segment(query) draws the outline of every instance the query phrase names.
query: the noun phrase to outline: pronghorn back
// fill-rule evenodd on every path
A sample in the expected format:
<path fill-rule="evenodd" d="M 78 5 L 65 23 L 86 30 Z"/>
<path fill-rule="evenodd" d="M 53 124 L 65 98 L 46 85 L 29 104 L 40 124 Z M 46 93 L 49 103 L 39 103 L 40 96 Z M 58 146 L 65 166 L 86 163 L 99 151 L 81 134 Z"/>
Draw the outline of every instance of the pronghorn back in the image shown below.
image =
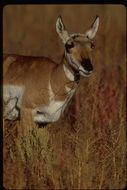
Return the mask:
<path fill-rule="evenodd" d="M 5 55 L 5 57 L 3 67 L 4 73 L 6 74 L 4 77 L 4 83 L 11 83 L 11 81 L 14 85 L 14 83 L 18 85 L 18 83 L 21 84 L 24 83 L 22 82 L 26 83 L 26 80 L 31 80 L 35 78 L 37 77 L 41 80 L 43 78 L 42 74 L 43 72 L 43 75 L 49 74 L 53 68 L 54 67 L 56 66 L 56 63 L 49 59 L 50 58 L 44 57 L 38 57 L 15 55 Z M 48 64 L 48 68 L 47 70 L 47 66 Z M 30 79 L 31 77 L 32 79 Z"/>

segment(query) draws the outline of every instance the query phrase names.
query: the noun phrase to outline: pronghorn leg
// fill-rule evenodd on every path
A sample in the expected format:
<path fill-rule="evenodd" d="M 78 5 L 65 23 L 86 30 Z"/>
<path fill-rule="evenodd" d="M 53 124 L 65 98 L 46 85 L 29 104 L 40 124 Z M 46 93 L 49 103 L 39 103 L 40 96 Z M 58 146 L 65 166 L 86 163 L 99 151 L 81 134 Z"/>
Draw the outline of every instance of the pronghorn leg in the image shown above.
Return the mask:
<path fill-rule="evenodd" d="M 21 111 L 21 115 L 20 126 L 19 133 L 23 135 L 27 134 L 27 132 L 28 132 L 34 127 L 34 123 L 32 119 L 31 109 L 26 108 L 22 107 Z"/>

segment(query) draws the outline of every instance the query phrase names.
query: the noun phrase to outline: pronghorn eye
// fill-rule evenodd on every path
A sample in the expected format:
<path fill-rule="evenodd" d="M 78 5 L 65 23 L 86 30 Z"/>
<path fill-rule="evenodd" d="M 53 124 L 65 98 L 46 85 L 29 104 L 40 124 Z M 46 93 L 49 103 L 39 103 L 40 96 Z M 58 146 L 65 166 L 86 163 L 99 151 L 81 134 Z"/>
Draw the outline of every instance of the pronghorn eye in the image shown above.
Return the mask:
<path fill-rule="evenodd" d="M 70 43 L 66 43 L 65 46 L 66 49 L 70 49 L 74 47 L 74 43 L 72 42 Z"/>

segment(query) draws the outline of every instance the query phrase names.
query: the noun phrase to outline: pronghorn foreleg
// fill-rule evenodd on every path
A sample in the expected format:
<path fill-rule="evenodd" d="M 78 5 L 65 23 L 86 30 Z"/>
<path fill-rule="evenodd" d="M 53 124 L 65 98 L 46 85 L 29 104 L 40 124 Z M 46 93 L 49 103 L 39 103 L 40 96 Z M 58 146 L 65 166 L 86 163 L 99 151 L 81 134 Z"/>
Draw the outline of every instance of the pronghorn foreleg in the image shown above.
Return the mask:
<path fill-rule="evenodd" d="M 31 130 L 32 130 L 35 124 L 34 123 L 32 118 L 31 109 L 27 108 L 26 108 L 22 106 L 20 113 L 21 112 L 20 116 L 21 115 L 20 121 L 20 125 L 19 132 L 21 135 L 25 135 L 26 134 Z"/>

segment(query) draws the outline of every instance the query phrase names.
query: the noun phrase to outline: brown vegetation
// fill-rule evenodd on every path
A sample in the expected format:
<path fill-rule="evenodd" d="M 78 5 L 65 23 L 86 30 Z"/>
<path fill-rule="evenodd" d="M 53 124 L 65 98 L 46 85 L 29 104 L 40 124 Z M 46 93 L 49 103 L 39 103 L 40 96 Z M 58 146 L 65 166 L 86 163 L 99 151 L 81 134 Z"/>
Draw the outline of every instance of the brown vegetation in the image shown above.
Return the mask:
<path fill-rule="evenodd" d="M 4 136 L 3 143 L 4 160 L 3 158 L 4 174 L 3 172 L 4 186 L 7 189 L 123 189 L 126 184 L 126 152 L 125 101 L 126 49 L 125 45 L 126 37 L 125 18 L 126 10 L 124 6 L 118 5 L 40 5 L 20 5 L 16 6 L 5 6 L 3 14 L 3 43 L 4 53 L 13 53 L 27 55 L 47 56 L 58 62 L 60 61 L 63 50 L 62 44 L 59 39 L 55 31 L 55 24 L 57 16 L 61 14 L 69 32 L 82 32 L 86 30 L 93 19 L 96 15 L 100 15 L 100 27 L 96 39 L 96 49 L 93 56 L 94 64 L 94 71 L 92 76 L 81 81 L 76 95 L 60 120 L 56 123 L 48 125 L 46 128 L 37 128 L 37 126 L 33 126 L 33 130 L 28 132 L 24 135 L 18 133 L 19 122 L 4 122 L 3 127 L 3 132 Z"/>

